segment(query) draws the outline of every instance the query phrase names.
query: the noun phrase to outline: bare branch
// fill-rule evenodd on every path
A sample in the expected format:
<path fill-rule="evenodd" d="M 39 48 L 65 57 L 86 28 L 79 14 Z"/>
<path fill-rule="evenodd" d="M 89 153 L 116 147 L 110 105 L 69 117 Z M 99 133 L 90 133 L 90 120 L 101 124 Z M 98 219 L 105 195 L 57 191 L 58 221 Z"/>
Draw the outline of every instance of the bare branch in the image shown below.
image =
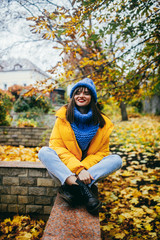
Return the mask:
<path fill-rule="evenodd" d="M 29 9 L 23 4 L 21 3 L 23 2 L 15 1 L 18 3 L 23 7 L 33 16 L 35 15 L 30 11 L 30 9 Z"/>
<path fill-rule="evenodd" d="M 48 3 L 53 5 L 57 7 L 61 7 L 61 6 L 54 3 L 48 0 L 45 1 L 48 2 Z"/>
<path fill-rule="evenodd" d="M 38 6 L 37 4 L 33 3 L 29 2 L 31 1 L 26 0 L 25 2 L 26 2 L 30 3 L 28 4 L 34 6 L 42 13 L 42 11 Z"/>

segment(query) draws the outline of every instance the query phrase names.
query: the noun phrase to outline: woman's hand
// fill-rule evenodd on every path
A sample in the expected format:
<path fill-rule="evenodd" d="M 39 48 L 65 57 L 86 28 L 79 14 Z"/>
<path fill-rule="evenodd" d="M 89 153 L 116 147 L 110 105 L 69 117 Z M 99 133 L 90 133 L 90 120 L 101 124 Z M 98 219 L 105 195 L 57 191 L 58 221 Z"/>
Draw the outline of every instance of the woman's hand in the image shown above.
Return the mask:
<path fill-rule="evenodd" d="M 87 185 L 91 183 L 91 180 L 95 180 L 94 179 L 90 174 L 89 172 L 84 169 L 78 174 L 78 179 L 83 182 Z"/>

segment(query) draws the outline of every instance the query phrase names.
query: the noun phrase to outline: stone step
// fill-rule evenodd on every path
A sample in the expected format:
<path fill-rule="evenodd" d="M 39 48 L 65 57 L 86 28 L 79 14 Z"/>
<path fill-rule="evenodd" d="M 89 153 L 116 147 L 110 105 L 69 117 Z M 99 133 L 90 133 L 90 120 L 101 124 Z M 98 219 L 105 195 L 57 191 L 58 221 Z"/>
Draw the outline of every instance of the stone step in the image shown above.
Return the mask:
<path fill-rule="evenodd" d="M 76 239 L 81 240 L 81 239 L 86 240 L 99 240 L 101 239 L 100 234 L 100 229 L 99 216 L 94 216 L 87 212 L 85 208 L 86 207 L 81 206 L 77 208 L 72 208 L 61 198 L 59 194 L 58 193 L 53 207 L 49 218 L 46 225 L 42 239 L 43 240 L 72 240 Z"/>

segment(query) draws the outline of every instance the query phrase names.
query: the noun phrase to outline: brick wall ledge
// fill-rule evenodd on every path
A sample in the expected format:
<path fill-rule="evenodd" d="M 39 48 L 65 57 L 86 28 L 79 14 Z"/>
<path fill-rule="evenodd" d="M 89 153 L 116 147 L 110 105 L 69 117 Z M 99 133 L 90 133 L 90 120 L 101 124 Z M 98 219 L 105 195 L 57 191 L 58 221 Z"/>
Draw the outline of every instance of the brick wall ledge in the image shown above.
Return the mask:
<path fill-rule="evenodd" d="M 44 165 L 40 162 L 31 162 L 23 161 L 25 162 L 21 161 L 0 161 L 0 167 L 5 167 L 20 168 L 38 168 L 45 169 Z"/>
<path fill-rule="evenodd" d="M 41 162 L 26 162 L 10 161 L 4 162 L 6 161 L 0 161 L 0 215 L 5 214 L 25 214 L 36 215 L 36 217 L 40 216 L 49 217 L 52 208 L 55 200 L 60 183 L 56 178 L 51 178 L 48 172 Z"/>
<path fill-rule="evenodd" d="M 0 129 L 14 129 L 12 130 L 17 129 L 23 129 L 24 130 L 25 128 L 26 131 L 32 129 L 30 130 L 34 129 L 38 129 L 41 130 L 42 129 L 43 130 L 50 129 L 50 127 L 46 128 L 47 127 L 24 127 L 10 126 L 0 126 Z"/>
<path fill-rule="evenodd" d="M 0 126 L 0 144 L 3 145 L 10 145 L 17 146 L 22 145 L 27 147 L 31 147 L 44 146 L 48 145 L 49 140 L 52 129 L 50 128 L 45 128 L 35 127 L 37 128 L 26 127 L 22 128 L 16 127 Z"/>

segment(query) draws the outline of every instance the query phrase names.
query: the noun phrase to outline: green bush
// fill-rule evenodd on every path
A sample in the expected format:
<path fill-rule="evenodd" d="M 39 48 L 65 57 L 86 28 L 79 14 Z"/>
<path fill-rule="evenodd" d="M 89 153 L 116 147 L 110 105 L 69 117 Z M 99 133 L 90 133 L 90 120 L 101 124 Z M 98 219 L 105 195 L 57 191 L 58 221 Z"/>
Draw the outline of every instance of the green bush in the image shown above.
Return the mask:
<path fill-rule="evenodd" d="M 11 96 L 6 92 L 2 90 L 0 90 L 0 126 L 9 126 L 11 124 L 11 120 L 10 115 L 9 113 L 13 105 L 11 100 L 12 98 L 12 96 Z"/>
<path fill-rule="evenodd" d="M 20 96 L 18 100 L 15 102 L 14 107 L 14 111 L 17 112 L 33 112 L 32 109 L 36 109 L 36 113 L 38 108 L 39 109 L 44 113 L 48 113 L 48 112 L 51 107 L 51 102 L 49 98 L 44 96 L 37 97 L 39 96 L 35 95 L 34 96 L 28 97 Z"/>
<path fill-rule="evenodd" d="M 19 116 L 19 118 L 24 118 L 36 120 L 37 118 L 38 117 L 43 114 L 44 114 L 44 113 L 43 109 L 41 109 L 37 107 L 32 107 L 34 108 L 31 108 L 26 111 L 21 112 Z"/>
<path fill-rule="evenodd" d="M 14 111 L 17 112 L 21 112 L 29 110 L 29 104 L 22 98 L 20 98 L 15 102 L 14 107 Z"/>
<path fill-rule="evenodd" d="M 134 100 L 131 102 L 131 106 L 137 107 L 136 108 L 138 112 L 138 113 L 142 113 L 143 109 L 143 104 L 141 99 L 139 100 Z"/>

